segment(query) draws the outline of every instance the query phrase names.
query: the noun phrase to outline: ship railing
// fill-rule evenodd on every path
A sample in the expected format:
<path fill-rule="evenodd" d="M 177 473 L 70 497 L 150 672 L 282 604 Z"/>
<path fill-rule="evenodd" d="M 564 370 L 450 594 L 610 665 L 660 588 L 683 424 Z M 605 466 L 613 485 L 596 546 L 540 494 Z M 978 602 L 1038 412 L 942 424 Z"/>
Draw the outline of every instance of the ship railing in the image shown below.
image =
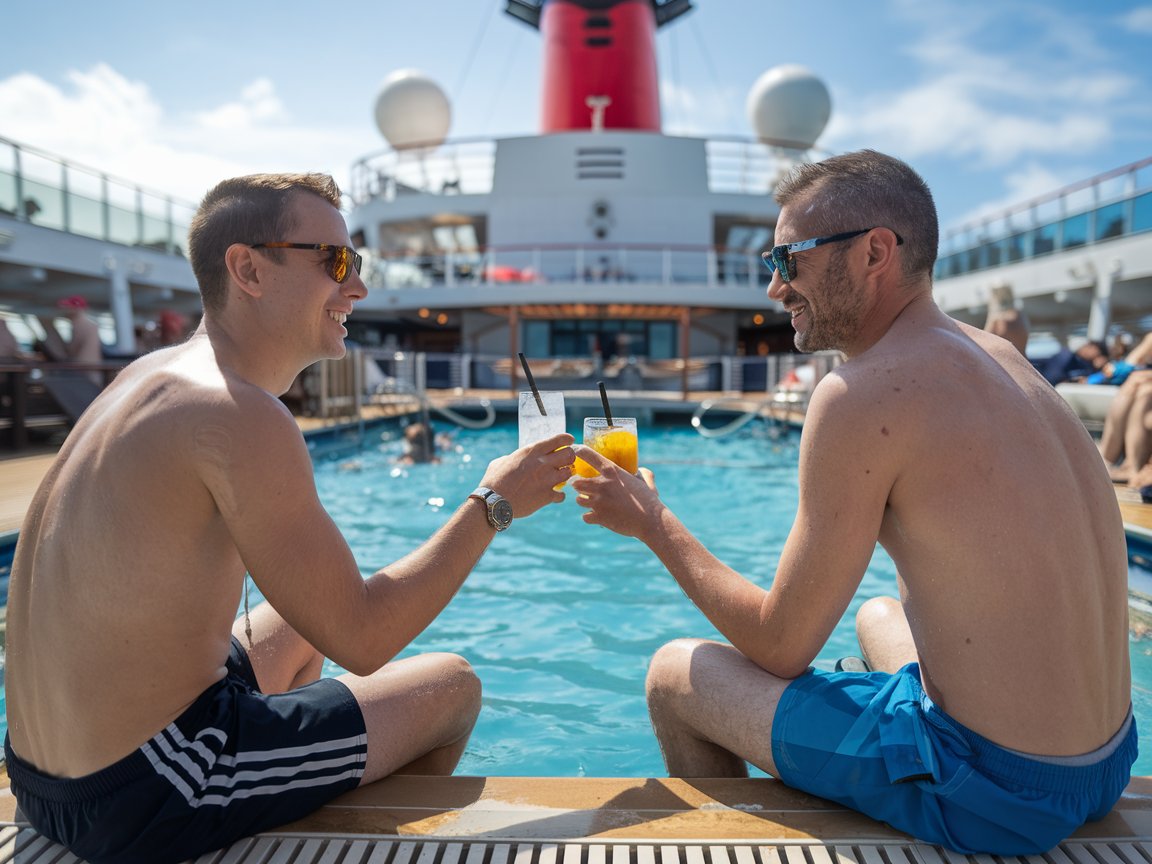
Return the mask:
<path fill-rule="evenodd" d="M 320 361 L 306 368 L 284 399 L 295 412 L 311 419 L 310 428 L 357 426 L 362 436 L 365 422 L 371 418 L 436 413 L 463 427 L 476 429 L 487 428 L 495 421 L 495 412 L 489 399 L 482 397 L 464 398 L 451 405 L 442 399 L 431 400 L 427 384 L 430 365 L 435 370 L 441 362 L 434 356 L 352 346 L 343 358 Z"/>
<path fill-rule="evenodd" d="M 477 137 L 454 139 L 396 149 L 386 148 L 360 158 L 351 167 L 348 195 L 352 206 L 360 206 L 374 200 L 393 200 L 409 195 L 484 195 L 492 192 L 498 139 Z M 691 138 L 704 142 L 709 191 L 715 194 L 769 195 L 780 177 L 796 164 L 826 155 L 823 151 L 796 149 L 770 145 L 752 137 L 722 136 L 700 139 L 693 136 L 666 136 Z"/>
<path fill-rule="evenodd" d="M 682 394 L 687 383 L 688 392 L 766 398 L 802 406 L 801 394 L 806 393 L 841 360 L 838 352 L 819 352 L 809 355 L 788 353 L 757 356 L 706 355 L 687 358 L 613 357 L 606 359 L 596 355 L 537 358 L 529 357 L 537 383 L 546 389 L 595 391 L 599 381 L 621 392 Z M 519 363 L 506 354 L 421 352 L 355 347 L 341 360 L 321 362 L 305 372 L 318 378 L 306 388 L 318 398 L 305 412 L 316 417 L 345 418 L 374 405 L 392 405 L 411 411 L 420 399 L 505 391 L 512 397 L 524 384 Z M 775 398 L 782 393 L 798 394 L 786 400 Z M 436 405 L 446 404 L 444 398 L 434 398 Z"/>
<path fill-rule="evenodd" d="M 371 290 L 400 290 L 438 287 L 461 288 L 523 283 L 528 284 L 566 283 L 570 284 L 623 283 L 662 285 L 683 284 L 705 284 L 710 287 L 743 286 L 766 288 L 772 276 L 761 260 L 761 249 L 741 249 L 701 245 L 637 244 L 553 244 L 491 246 L 480 249 L 419 255 L 401 253 L 382 255 L 364 249 L 365 262 L 362 277 Z"/>
<path fill-rule="evenodd" d="M 146 248 L 183 256 L 187 247 L 187 231 L 197 206 L 97 170 L 66 161 L 46 152 L 0 137 L 0 214 L 37 225 L 105 241 Z"/>
<path fill-rule="evenodd" d="M 1064 250 L 1085 247 L 1152 230 L 1152 156 L 1065 187 L 1006 210 L 994 213 L 944 232 L 934 276 L 938 280 L 1037 258 Z"/>

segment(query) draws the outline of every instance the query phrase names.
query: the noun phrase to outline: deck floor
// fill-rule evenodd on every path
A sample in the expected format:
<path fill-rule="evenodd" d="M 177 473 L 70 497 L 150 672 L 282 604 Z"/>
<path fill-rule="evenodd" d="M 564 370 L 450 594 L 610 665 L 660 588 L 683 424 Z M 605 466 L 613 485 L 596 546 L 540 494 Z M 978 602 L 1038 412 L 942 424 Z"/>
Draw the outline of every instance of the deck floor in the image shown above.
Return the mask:
<path fill-rule="evenodd" d="M 711 864 L 959 864 L 992 864 L 1013 859 L 960 855 L 922 843 L 849 810 L 788 788 L 774 779 L 711 779 L 447 777 L 395 776 L 345 794 L 307 818 L 200 858 L 198 862 L 328 862 L 332 864 Z M 1086 826 L 1046 856 L 1026 859 L 1037 864 L 1150 864 L 1152 860 L 1152 778 L 1134 778 L 1121 801 L 1105 819 Z M 0 796 L 0 862 L 17 861 L 26 864 L 74 862 L 78 859 L 31 831 L 19 816 L 4 775 Z"/>

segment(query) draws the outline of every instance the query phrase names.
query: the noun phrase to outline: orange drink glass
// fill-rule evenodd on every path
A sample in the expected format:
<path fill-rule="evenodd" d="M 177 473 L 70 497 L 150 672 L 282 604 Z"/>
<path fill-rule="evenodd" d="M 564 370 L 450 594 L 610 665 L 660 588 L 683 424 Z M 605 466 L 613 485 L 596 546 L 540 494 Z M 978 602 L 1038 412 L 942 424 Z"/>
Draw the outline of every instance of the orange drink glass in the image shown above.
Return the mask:
<path fill-rule="evenodd" d="M 604 417 L 590 417 L 584 419 L 583 434 L 583 443 L 612 461 L 627 472 L 635 474 L 638 469 L 638 440 L 636 418 L 614 417 L 611 426 Z M 591 477 L 598 476 L 598 472 L 584 461 L 577 458 L 574 464 L 574 473 L 583 477 Z"/>

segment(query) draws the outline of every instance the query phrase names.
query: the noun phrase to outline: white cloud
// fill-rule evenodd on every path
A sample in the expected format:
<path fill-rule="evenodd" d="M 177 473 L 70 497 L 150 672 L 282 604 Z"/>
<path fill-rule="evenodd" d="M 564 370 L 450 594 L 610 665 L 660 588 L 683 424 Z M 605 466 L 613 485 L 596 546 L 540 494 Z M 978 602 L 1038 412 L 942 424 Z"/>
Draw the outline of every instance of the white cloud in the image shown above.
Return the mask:
<path fill-rule="evenodd" d="M 954 226 L 965 225 L 979 221 L 986 217 L 994 217 L 1017 207 L 1023 202 L 1029 201 L 1048 194 L 1074 181 L 1077 177 L 1056 173 L 1038 163 L 1030 161 L 1019 169 L 1006 173 L 1003 179 L 1006 192 L 998 199 L 985 202 L 978 208 L 959 217 L 953 224 Z"/>
<path fill-rule="evenodd" d="M 1133 33 L 1143 35 L 1152 35 L 1152 6 L 1142 6 L 1134 9 L 1117 19 L 1122 27 Z"/>
<path fill-rule="evenodd" d="M 274 84 L 268 78 L 260 78 L 242 90 L 241 99 L 197 115 L 196 119 L 200 125 L 218 131 L 240 131 L 249 129 L 263 122 L 286 120 L 286 115 L 283 106 L 275 92 Z"/>
<path fill-rule="evenodd" d="M 241 174 L 285 170 L 314 170 L 332 173 L 344 187 L 351 161 L 381 145 L 369 128 L 313 128 L 294 125 L 269 79 L 260 78 L 243 88 L 237 99 L 189 117 L 166 112 L 144 83 L 131 81 L 104 63 L 85 71 L 70 71 L 63 88 L 27 72 L 0 80 L 0 117 L 4 118 L 3 135 L 68 161 L 192 203 L 220 179 Z M 43 179 L 56 182 L 57 172 Z"/>
<path fill-rule="evenodd" d="M 1008 165 L 1031 156 L 1090 151 L 1108 146 L 1136 85 L 1132 77 L 1114 66 L 1116 60 L 1071 20 L 1034 5 L 1008 3 L 999 14 L 984 9 L 983 17 L 944 20 L 921 7 L 913 19 L 924 33 L 911 50 L 910 85 L 900 91 L 833 100 L 844 107 L 831 130 L 841 146 L 874 146 L 910 157 L 939 156 L 962 157 L 984 167 Z M 1011 41 L 983 37 L 1025 26 L 1033 31 Z M 992 51 L 992 44 L 1013 44 L 1012 50 Z"/>

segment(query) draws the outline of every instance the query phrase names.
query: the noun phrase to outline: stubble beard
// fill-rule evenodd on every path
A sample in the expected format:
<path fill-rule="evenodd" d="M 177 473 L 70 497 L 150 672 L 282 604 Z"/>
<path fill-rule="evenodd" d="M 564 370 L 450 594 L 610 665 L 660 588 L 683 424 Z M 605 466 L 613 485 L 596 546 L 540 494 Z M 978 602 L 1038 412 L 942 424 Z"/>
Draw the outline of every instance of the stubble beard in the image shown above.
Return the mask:
<path fill-rule="evenodd" d="M 797 331 L 794 337 L 794 345 L 799 352 L 808 353 L 824 350 L 842 350 L 858 332 L 863 314 L 863 304 L 861 294 L 851 282 L 842 261 L 843 255 L 835 253 L 829 261 L 822 284 L 819 310 L 814 309 L 811 300 L 807 300 L 808 307 L 809 327 L 805 332 Z"/>

